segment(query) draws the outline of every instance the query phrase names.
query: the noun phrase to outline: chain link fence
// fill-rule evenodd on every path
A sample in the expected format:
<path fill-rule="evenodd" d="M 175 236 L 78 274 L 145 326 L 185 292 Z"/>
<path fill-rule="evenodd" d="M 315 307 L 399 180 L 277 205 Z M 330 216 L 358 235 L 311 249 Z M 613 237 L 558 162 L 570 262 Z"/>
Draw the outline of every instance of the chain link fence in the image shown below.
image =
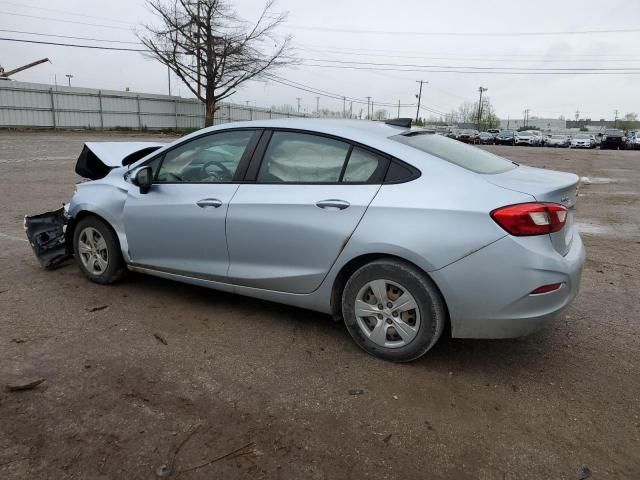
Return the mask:
<path fill-rule="evenodd" d="M 204 105 L 197 100 L 173 96 L 71 87 L 0 80 L 0 128 L 124 129 L 140 130 L 197 129 L 204 127 Z M 307 116 L 302 114 L 222 102 L 215 114 L 213 123 L 218 124 L 236 121 Z"/>

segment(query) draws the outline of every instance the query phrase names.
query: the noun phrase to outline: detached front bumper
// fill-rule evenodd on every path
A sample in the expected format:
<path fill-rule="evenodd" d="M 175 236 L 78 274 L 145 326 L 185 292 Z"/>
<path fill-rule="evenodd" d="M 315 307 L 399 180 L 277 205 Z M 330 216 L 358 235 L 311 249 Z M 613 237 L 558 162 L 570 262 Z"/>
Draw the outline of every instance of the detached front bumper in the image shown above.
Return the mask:
<path fill-rule="evenodd" d="M 27 237 L 33 250 L 41 265 L 46 269 L 55 269 L 73 255 L 72 247 L 72 243 L 67 237 L 67 227 L 69 220 L 65 206 L 57 210 L 24 217 L 24 226 Z"/>
<path fill-rule="evenodd" d="M 585 257 L 585 250 L 578 231 L 574 230 L 571 248 L 564 257 L 554 250 L 548 236 L 530 237 L 518 237 L 508 236 L 438 271 L 430 272 L 433 279 L 440 288 L 449 308 L 453 336 L 463 338 L 512 338 L 526 335 L 540 329 L 547 320 L 555 316 L 573 300 L 579 291 L 580 280 Z M 542 294 L 531 294 L 537 287 L 556 283 L 563 284 L 558 290 Z"/>

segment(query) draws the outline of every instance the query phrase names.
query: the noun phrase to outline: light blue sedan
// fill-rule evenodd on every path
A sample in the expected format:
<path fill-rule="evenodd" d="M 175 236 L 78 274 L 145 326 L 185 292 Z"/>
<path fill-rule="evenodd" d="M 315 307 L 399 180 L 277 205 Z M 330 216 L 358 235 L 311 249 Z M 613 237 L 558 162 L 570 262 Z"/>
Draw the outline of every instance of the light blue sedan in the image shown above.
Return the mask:
<path fill-rule="evenodd" d="M 103 285 L 119 281 L 129 270 L 324 312 L 343 320 L 355 342 L 368 353 L 392 361 L 413 361 L 435 345 L 448 323 L 453 338 L 505 338 L 529 334 L 570 303 L 578 291 L 585 250 L 573 223 L 573 209 L 577 196 L 577 175 L 526 167 L 463 143 L 410 127 L 410 121 L 403 119 L 381 122 L 290 119 L 233 123 L 203 129 L 169 144 L 130 142 L 86 143 L 75 170 L 90 181 L 80 182 L 70 203 L 61 210 L 25 217 L 25 228 L 34 251 L 44 266 L 51 269 L 73 255 L 86 278 Z"/>

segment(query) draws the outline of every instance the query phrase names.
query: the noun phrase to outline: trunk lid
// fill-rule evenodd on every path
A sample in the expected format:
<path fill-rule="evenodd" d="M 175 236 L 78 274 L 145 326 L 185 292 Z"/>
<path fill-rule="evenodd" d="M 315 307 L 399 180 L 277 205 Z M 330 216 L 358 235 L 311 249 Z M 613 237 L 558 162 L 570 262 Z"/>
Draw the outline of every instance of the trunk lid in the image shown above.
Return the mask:
<path fill-rule="evenodd" d="M 503 173 L 484 176 L 487 181 L 497 186 L 511 190 L 532 195 L 536 201 L 558 203 L 564 205 L 568 210 L 567 220 L 563 229 L 550 235 L 553 246 L 562 256 L 566 255 L 573 239 L 573 212 L 577 197 L 579 177 L 574 174 L 524 166 L 521 165 L 514 169 Z"/>
<path fill-rule="evenodd" d="M 167 144 L 156 142 L 86 142 L 76 164 L 75 171 L 81 176 L 93 180 L 99 179 L 105 177 L 111 169 L 132 164 Z"/>

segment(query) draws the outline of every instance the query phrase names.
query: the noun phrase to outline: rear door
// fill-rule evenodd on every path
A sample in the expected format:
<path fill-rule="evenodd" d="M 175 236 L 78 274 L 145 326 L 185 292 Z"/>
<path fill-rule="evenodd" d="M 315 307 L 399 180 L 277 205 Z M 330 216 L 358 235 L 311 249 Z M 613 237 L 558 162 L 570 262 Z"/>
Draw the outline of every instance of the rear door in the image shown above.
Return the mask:
<path fill-rule="evenodd" d="M 246 183 L 241 184 L 230 205 L 227 221 L 227 235 L 230 259 L 229 278 L 237 285 L 294 293 L 308 293 L 318 288 L 339 254 L 344 247 L 379 189 L 389 161 L 385 156 L 339 139 L 299 131 L 273 131 L 271 135 L 265 133 L 249 170 Z"/>

